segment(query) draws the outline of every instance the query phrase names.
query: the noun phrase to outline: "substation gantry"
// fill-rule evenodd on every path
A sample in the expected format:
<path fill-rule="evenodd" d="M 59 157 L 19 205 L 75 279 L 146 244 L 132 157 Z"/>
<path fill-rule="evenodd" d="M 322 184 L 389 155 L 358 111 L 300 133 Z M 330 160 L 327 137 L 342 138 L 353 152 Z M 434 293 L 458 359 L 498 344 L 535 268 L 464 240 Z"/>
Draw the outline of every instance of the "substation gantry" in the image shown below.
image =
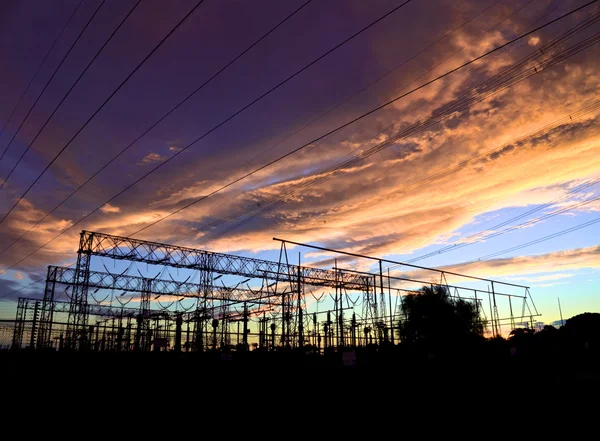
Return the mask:
<path fill-rule="evenodd" d="M 399 287 L 398 283 L 415 283 L 427 285 L 432 282 L 383 273 L 382 263 L 401 263 L 278 239 L 281 243 L 278 262 L 196 249 L 83 230 L 81 234 L 75 268 L 49 266 L 42 298 L 19 298 L 13 337 L 13 348 L 57 349 L 76 351 L 142 351 L 171 349 L 177 351 L 233 350 L 263 349 L 310 348 L 317 350 L 394 342 L 394 330 L 403 313 L 397 302 L 403 293 L 415 291 Z M 491 290 L 487 290 L 492 334 L 500 334 L 503 323 L 514 329 L 519 317 L 513 313 L 512 303 L 515 299 L 523 301 L 521 320 L 526 316 L 532 321 L 538 314 L 527 287 L 503 282 L 471 277 L 491 284 Z M 352 257 L 379 261 L 379 270 L 372 273 L 340 268 L 323 269 L 303 265 L 290 263 L 286 244 L 298 245 Z M 128 274 L 129 269 L 120 273 L 110 272 L 104 263 L 105 272 L 90 270 L 94 257 L 119 261 L 141 263 L 167 269 L 168 279 L 162 270 L 154 277 Z M 482 292 L 472 288 L 448 284 L 444 277 L 456 274 L 429 268 L 403 264 L 418 269 L 434 271 L 440 274 L 440 282 L 456 296 L 469 299 L 484 311 Z M 500 318 L 496 296 L 508 298 L 511 316 Z M 523 288 L 523 295 L 498 292 L 499 285 Z M 185 280 L 175 280 L 167 268 L 183 269 L 188 276 Z M 332 307 L 319 311 L 319 301 L 326 295 L 330 296 Z M 99 290 L 111 293 L 102 299 L 95 297 Z M 233 281 L 234 286 L 226 286 L 223 277 Z"/>

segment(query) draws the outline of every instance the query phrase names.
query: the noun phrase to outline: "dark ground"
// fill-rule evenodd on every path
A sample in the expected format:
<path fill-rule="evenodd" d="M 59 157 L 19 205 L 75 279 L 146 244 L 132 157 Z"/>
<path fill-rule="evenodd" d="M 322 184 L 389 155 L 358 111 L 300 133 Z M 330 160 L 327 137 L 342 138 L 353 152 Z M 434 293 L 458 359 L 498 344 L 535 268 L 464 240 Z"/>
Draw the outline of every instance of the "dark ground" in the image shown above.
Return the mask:
<path fill-rule="evenodd" d="M 550 362 L 532 358 L 477 354 L 440 358 L 373 349 L 357 352 L 357 366 L 343 367 L 340 353 L 314 357 L 296 353 L 238 353 L 223 361 L 220 353 L 180 354 L 172 352 L 148 353 L 80 353 L 0 352 L 0 373 L 4 381 L 0 393 L 5 427 L 18 427 L 22 434 L 40 430 L 42 434 L 84 434 L 88 437 L 110 432 L 137 436 L 245 436 L 270 436 L 275 432 L 294 438 L 299 436 L 388 437 L 391 431 L 402 431 L 402 437 L 421 438 L 462 436 L 466 431 L 475 436 L 502 428 L 520 432 L 559 423 L 571 425 L 582 419 L 594 423 L 596 416 L 582 418 L 585 412 L 597 413 L 600 388 L 600 365 L 598 357 L 581 357 Z"/>
<path fill-rule="evenodd" d="M 514 356 L 509 352 L 490 349 L 476 352 L 461 350 L 435 356 L 429 353 L 407 352 L 398 347 L 386 348 L 360 348 L 356 350 L 356 365 L 343 366 L 342 354 L 333 352 L 321 356 L 296 352 L 233 352 L 227 355 L 217 352 L 195 353 L 157 352 L 141 353 L 107 353 L 8 351 L 0 351 L 0 368 L 3 378 L 11 379 L 8 388 L 34 380 L 43 383 L 45 379 L 57 379 L 61 381 L 84 384 L 101 383 L 109 387 L 132 384 L 153 384 L 179 390 L 200 385 L 207 389 L 216 390 L 239 386 L 251 388 L 271 384 L 276 388 L 287 382 L 301 385 L 310 378 L 340 387 L 345 382 L 365 382 L 373 385 L 372 392 L 384 394 L 391 392 L 417 393 L 447 389 L 465 390 L 465 395 L 477 384 L 485 395 L 497 393 L 554 390 L 567 389 L 573 391 L 583 388 L 600 388 L 600 356 L 583 352 L 564 354 L 521 354 Z"/>

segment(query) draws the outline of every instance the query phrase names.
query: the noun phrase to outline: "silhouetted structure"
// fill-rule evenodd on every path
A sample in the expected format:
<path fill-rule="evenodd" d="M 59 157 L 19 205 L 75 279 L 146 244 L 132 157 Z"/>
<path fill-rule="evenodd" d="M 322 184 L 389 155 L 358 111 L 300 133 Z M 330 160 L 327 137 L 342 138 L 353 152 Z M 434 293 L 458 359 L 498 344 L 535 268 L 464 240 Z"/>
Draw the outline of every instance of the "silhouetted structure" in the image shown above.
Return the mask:
<path fill-rule="evenodd" d="M 75 269 L 49 266 L 43 298 L 19 298 L 12 342 L 13 349 L 25 348 L 103 352 L 135 352 L 158 351 L 195 352 L 213 351 L 232 352 L 295 350 L 310 354 L 339 353 L 360 347 L 385 348 L 394 346 L 398 322 L 408 311 L 414 291 L 394 285 L 424 283 L 417 279 L 383 273 L 382 263 L 404 264 L 368 256 L 354 256 L 375 261 L 380 269 L 374 273 L 338 268 L 325 269 L 306 266 L 290 263 L 285 240 L 281 240 L 281 247 L 278 261 L 269 261 L 93 232 L 82 231 Z M 532 319 L 529 303 L 535 309 L 528 287 L 405 264 L 410 267 L 437 273 L 443 283 L 434 286 L 430 302 L 441 301 L 440 306 L 450 299 L 457 317 L 464 318 L 484 313 L 482 293 L 487 294 L 493 329 L 498 332 L 502 321 L 511 327 L 515 320 L 511 301 L 520 300 Z M 443 315 L 432 320 L 440 320 L 438 327 L 453 327 L 446 337 L 472 333 L 481 334 L 485 320 L 479 320 L 464 331 L 455 322 L 446 322 Z M 447 283 L 445 274 L 490 284 L 488 292 Z M 122 272 L 110 271 L 102 260 L 105 271 L 92 270 L 92 260 L 96 257 L 129 263 Z M 499 318 L 496 298 L 504 298 L 510 306 L 510 316 Z M 130 274 L 138 263 L 145 264 L 150 275 Z M 185 270 L 182 280 L 177 280 L 168 269 Z M 409 330 L 412 320 L 405 321 L 404 338 L 412 341 Z M 524 291 L 524 295 L 502 292 L 502 287 Z M 331 303 L 319 311 L 318 304 L 324 297 Z M 312 298 L 317 299 L 316 308 L 307 301 Z M 404 308 L 398 307 L 401 297 L 405 297 Z"/>

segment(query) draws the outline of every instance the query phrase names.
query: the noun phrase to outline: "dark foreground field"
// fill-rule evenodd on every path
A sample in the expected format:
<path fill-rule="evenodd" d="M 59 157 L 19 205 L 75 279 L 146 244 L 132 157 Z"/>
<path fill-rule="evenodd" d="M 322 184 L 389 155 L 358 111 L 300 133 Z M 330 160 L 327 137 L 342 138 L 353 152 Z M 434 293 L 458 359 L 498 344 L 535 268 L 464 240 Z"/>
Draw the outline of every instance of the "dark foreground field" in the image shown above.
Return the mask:
<path fill-rule="evenodd" d="M 600 388 L 600 356 L 587 353 L 555 354 L 554 358 L 529 354 L 513 355 L 504 351 L 460 352 L 438 355 L 427 353 L 407 353 L 396 347 L 386 349 L 376 348 L 360 348 L 354 351 L 356 362 L 349 366 L 343 363 L 344 355 L 336 352 L 318 355 L 295 352 L 264 352 L 256 351 L 225 354 L 217 352 L 195 353 L 157 352 L 141 353 L 108 353 L 5 351 L 0 352 L 0 365 L 3 378 L 8 380 L 4 390 L 31 384 L 62 385 L 79 384 L 83 387 L 116 389 L 159 388 L 182 391 L 200 388 L 206 391 L 217 392 L 221 390 L 266 390 L 275 391 L 305 385 L 308 389 L 317 384 L 323 384 L 332 389 L 366 392 L 360 384 L 366 384 L 371 395 L 384 397 L 390 394 L 415 394 L 449 390 L 467 395 L 477 388 L 481 399 L 509 394 L 519 397 L 532 392 L 532 397 L 546 392 L 583 391 Z"/>

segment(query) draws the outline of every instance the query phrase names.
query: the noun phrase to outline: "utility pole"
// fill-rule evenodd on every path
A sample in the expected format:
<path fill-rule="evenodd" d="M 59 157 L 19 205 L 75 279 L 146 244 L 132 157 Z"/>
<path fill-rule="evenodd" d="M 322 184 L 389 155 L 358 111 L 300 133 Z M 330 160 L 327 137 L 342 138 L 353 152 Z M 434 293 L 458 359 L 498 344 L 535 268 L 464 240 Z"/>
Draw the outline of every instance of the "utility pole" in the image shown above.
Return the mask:
<path fill-rule="evenodd" d="M 493 337 L 497 337 L 496 332 L 495 325 L 494 316 L 492 308 L 491 295 L 489 289 L 489 285 L 488 287 L 488 301 L 490 309 L 490 315 L 492 322 L 492 333 Z"/>
<path fill-rule="evenodd" d="M 316 342 L 318 332 L 318 328 L 317 319 L 316 313 L 313 313 L 313 346 L 317 347 L 317 340 Z"/>
<path fill-rule="evenodd" d="M 379 271 L 380 287 L 380 291 L 382 307 L 382 313 L 381 328 L 383 331 L 383 327 L 385 322 L 385 314 L 386 314 L 384 302 L 385 298 L 383 283 L 382 262 L 383 261 L 379 260 Z"/>
<path fill-rule="evenodd" d="M 334 260 L 335 264 L 335 306 L 336 328 L 336 347 L 339 349 L 340 344 L 339 339 L 339 320 L 338 299 L 338 278 L 337 259 Z"/>
<path fill-rule="evenodd" d="M 304 343 L 303 313 L 301 303 L 301 293 L 302 289 L 301 282 L 301 262 L 300 251 L 298 254 L 298 261 L 297 284 L 297 293 L 298 297 L 297 301 L 298 317 L 298 344 L 300 349 L 303 347 Z"/>
<path fill-rule="evenodd" d="M 389 267 L 388 270 L 388 292 L 389 304 L 390 322 L 390 326 L 391 342 L 393 346 L 395 343 L 393 328 L 393 314 L 391 296 L 391 287 Z M 380 261 L 380 270 L 381 268 L 381 259 Z"/>
<path fill-rule="evenodd" d="M 356 316 L 354 312 L 353 312 L 352 316 L 351 325 L 351 331 L 352 345 L 355 349 L 357 345 L 356 338 L 356 326 L 357 328 Z"/>
<path fill-rule="evenodd" d="M 37 327 L 38 314 L 39 306 L 40 301 L 35 301 L 34 311 L 32 324 L 31 331 L 30 339 L 30 343 L 29 347 L 31 351 L 32 350 L 34 349 L 35 342 L 36 344 L 35 338 Z"/>
<path fill-rule="evenodd" d="M 495 331 L 496 329 L 496 336 L 501 335 L 500 323 L 500 319 L 496 302 L 495 290 L 494 286 L 494 282 L 492 280 L 491 285 L 493 301 L 494 305 L 493 306 L 493 312 L 495 319 L 496 326 Z M 533 329 L 533 325 L 532 323 L 532 327 Z"/>
<path fill-rule="evenodd" d="M 181 352 L 181 344 L 182 326 L 183 320 L 182 313 L 177 313 L 176 320 L 176 324 L 175 343 L 174 348 L 175 352 Z"/>
<path fill-rule="evenodd" d="M 244 302 L 243 319 L 243 345 L 244 351 L 248 351 L 248 313 L 247 302 Z"/>
<path fill-rule="evenodd" d="M 285 350 L 285 328 L 286 330 L 285 323 L 286 317 L 285 298 L 285 289 L 281 296 L 282 300 L 282 314 L 281 319 L 282 323 L 281 336 L 281 346 L 282 350 Z"/>
<path fill-rule="evenodd" d="M 561 321 L 561 328 L 564 324 L 563 317 L 561 308 L 560 299 L 561 298 L 557 297 L 558 301 L 559 310 Z"/>

